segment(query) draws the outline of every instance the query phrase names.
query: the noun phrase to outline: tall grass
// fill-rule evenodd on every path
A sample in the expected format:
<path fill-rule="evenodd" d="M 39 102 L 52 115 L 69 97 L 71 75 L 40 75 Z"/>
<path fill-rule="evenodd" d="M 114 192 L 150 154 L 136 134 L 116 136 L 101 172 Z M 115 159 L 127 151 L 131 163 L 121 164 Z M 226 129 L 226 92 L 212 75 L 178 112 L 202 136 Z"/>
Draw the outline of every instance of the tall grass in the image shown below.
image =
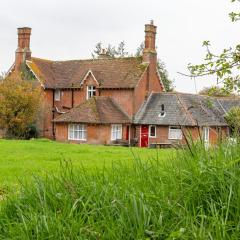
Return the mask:
<path fill-rule="evenodd" d="M 43 177 L 34 177 L 33 181 L 23 184 L 20 193 L 9 197 L 2 205 L 0 216 L 0 239 L 170 239 L 240 239 L 240 145 L 234 145 L 220 144 L 214 148 L 206 150 L 201 143 L 197 144 L 192 143 L 189 150 L 180 150 L 175 158 L 160 162 L 158 158 L 145 161 L 135 158 L 132 165 L 122 163 L 102 170 L 96 174 L 91 174 L 83 169 L 75 171 L 69 163 L 63 163 L 61 175 Z"/>

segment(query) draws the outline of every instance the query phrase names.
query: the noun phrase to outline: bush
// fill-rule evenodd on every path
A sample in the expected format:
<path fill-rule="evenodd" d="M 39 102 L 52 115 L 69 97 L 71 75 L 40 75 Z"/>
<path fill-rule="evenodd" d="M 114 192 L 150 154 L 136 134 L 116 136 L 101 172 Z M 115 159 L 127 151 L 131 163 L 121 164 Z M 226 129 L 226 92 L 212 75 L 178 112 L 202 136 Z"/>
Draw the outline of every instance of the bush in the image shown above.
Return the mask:
<path fill-rule="evenodd" d="M 146 161 L 137 158 L 130 164 L 113 165 L 111 169 L 105 169 L 100 172 L 93 174 L 85 172 L 84 167 L 80 170 L 74 170 L 69 163 L 63 164 L 61 176 L 34 177 L 33 182 L 23 184 L 19 195 L 12 196 L 3 204 L 0 214 L 0 239 L 146 239 L 240 239 L 240 170 L 239 166 L 240 146 L 223 144 L 219 145 L 214 149 L 206 150 L 202 144 L 194 144 L 187 150 L 179 150 L 176 158 L 160 162 L 157 158 Z"/>
<path fill-rule="evenodd" d="M 39 136 L 39 132 L 36 125 L 34 124 L 30 124 L 27 128 L 25 133 L 24 134 L 24 139 L 30 140 L 28 139 L 37 138 Z"/>
<path fill-rule="evenodd" d="M 39 85 L 36 81 L 24 80 L 17 75 L 12 74 L 9 78 L 4 79 L 0 85 L 0 128 L 5 129 L 6 131 L 6 137 L 11 138 L 17 138 L 21 139 L 25 137 L 26 133 L 28 137 L 29 126 L 36 123 L 39 116 L 40 111 L 41 95 L 41 89 Z"/>
<path fill-rule="evenodd" d="M 240 107 L 232 107 L 226 115 L 225 118 L 232 131 L 235 136 L 239 135 L 240 131 Z"/>

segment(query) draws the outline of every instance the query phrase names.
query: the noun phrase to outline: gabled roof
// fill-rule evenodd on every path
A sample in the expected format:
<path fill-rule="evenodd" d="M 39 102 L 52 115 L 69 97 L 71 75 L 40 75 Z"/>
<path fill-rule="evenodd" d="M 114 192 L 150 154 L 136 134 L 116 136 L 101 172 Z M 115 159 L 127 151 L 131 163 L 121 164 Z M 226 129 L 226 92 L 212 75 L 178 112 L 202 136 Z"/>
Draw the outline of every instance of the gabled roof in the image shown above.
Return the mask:
<path fill-rule="evenodd" d="M 89 71 L 93 74 L 99 84 L 99 88 L 134 88 L 137 84 L 142 75 L 149 65 L 146 63 L 142 63 L 142 57 L 113 58 L 105 59 L 78 60 L 62 61 L 53 61 L 36 58 L 32 57 L 31 61 L 27 61 L 27 64 L 30 69 L 43 85 L 47 88 L 70 88 L 72 87 L 79 88 L 81 83 L 86 75 Z"/>
<path fill-rule="evenodd" d="M 149 98 L 147 102 L 145 102 L 139 111 L 135 116 L 134 123 L 139 124 L 169 125 L 194 126 L 228 126 L 223 116 L 234 106 L 240 106 L 240 98 L 218 98 L 199 95 L 179 93 L 153 93 Z M 161 109 L 161 104 L 164 104 L 165 114 L 164 118 L 159 116 Z"/>
<path fill-rule="evenodd" d="M 131 121 L 129 117 L 114 100 L 110 97 L 94 97 L 73 108 L 68 112 L 61 115 L 54 120 L 53 119 L 54 122 L 81 123 L 104 124 L 112 124 L 116 123 L 120 124 L 125 123 L 130 123 Z"/>

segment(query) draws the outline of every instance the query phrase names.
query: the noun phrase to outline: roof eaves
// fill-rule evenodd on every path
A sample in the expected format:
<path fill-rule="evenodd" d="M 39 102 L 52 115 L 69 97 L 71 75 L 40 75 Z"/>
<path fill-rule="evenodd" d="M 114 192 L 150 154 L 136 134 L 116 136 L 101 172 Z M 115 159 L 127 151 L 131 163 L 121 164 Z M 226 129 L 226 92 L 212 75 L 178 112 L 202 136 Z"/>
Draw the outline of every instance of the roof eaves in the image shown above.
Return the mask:
<path fill-rule="evenodd" d="M 44 89 L 45 89 L 45 85 L 43 83 L 40 79 L 38 75 L 37 76 L 37 72 L 36 74 L 31 65 L 31 63 L 34 64 L 32 61 L 26 60 L 26 64 L 29 69 L 35 77 L 39 82 Z"/>
<path fill-rule="evenodd" d="M 15 67 L 15 63 L 13 63 L 5 75 L 4 78 L 6 78 L 11 74 Z"/>
<path fill-rule="evenodd" d="M 156 68 L 158 79 L 159 77 L 159 81 L 162 87 L 163 87 L 163 91 L 166 92 L 165 86 L 164 85 L 161 79 L 161 78 L 158 68 Z"/>
<path fill-rule="evenodd" d="M 99 84 L 99 83 L 93 73 L 91 69 L 90 68 L 83 78 L 80 83 L 82 85 L 83 85 L 89 75 L 91 74 L 93 78 L 97 84 L 98 86 Z"/>
<path fill-rule="evenodd" d="M 138 86 L 142 79 L 144 75 L 147 71 L 149 67 L 150 64 L 147 62 L 145 62 L 140 64 L 146 65 L 145 66 L 145 69 L 142 73 L 136 85 L 135 84 L 135 88 Z"/>

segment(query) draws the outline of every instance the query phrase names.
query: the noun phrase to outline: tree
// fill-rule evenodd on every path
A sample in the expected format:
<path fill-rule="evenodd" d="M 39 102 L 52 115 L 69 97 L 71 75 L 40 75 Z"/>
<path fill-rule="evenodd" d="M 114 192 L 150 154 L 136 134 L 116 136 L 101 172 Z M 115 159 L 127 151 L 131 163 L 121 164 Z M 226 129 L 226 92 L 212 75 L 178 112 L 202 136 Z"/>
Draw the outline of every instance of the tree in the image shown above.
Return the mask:
<path fill-rule="evenodd" d="M 168 71 L 167 71 L 165 63 L 160 59 L 158 59 L 157 62 L 157 66 L 159 74 L 160 74 L 161 80 L 164 86 L 166 91 L 169 92 L 174 91 L 173 82 L 169 77 Z M 144 42 L 142 42 L 139 46 L 136 51 L 135 56 L 138 57 L 142 56 L 142 54 L 144 47 Z"/>
<path fill-rule="evenodd" d="M 205 87 L 200 91 L 199 92 L 200 95 L 214 96 L 217 97 L 225 97 L 234 96 L 234 95 L 226 91 L 225 89 L 218 86 L 212 86 L 210 87 Z"/>
<path fill-rule="evenodd" d="M 128 52 L 125 51 L 125 43 L 126 42 L 122 41 L 118 44 L 117 48 L 109 43 L 107 49 L 104 49 L 101 42 L 99 42 L 95 45 L 95 49 L 93 50 L 92 57 L 94 58 L 99 56 L 103 51 L 104 50 L 108 56 L 113 58 L 120 57 L 124 57 L 128 56 Z"/>
<path fill-rule="evenodd" d="M 162 60 L 158 59 L 157 66 L 161 79 L 162 82 L 164 86 L 166 91 L 168 92 L 172 92 L 174 89 L 173 85 L 173 81 L 169 78 L 169 75 L 164 62 Z"/>
<path fill-rule="evenodd" d="M 5 129 L 7 137 L 22 138 L 26 138 L 30 131 L 32 131 L 33 126 L 36 122 L 38 114 L 40 104 L 41 92 L 40 87 L 36 86 L 35 82 L 23 80 L 17 75 L 13 75 L 4 79 L 0 84 L 0 128 Z"/>
<path fill-rule="evenodd" d="M 240 78 L 239 74 L 240 66 L 240 44 L 223 50 L 220 54 L 216 54 L 211 51 L 211 45 L 209 41 L 203 41 L 203 45 L 206 49 L 207 52 L 205 58 L 205 62 L 199 65 L 195 65 L 189 64 L 188 67 L 192 77 L 204 76 L 209 75 L 215 75 L 217 79 L 217 83 L 223 83 L 223 89 L 228 92 L 240 92 Z M 236 13 L 232 12 L 232 13 L 228 14 L 233 22 L 240 20 L 240 13 Z M 236 0 L 231 0 L 231 2 L 236 2 Z"/>
<path fill-rule="evenodd" d="M 232 107 L 226 115 L 225 118 L 227 122 L 235 134 L 239 134 L 240 130 L 240 107 L 233 107 L 233 109 Z"/>
<path fill-rule="evenodd" d="M 159 59 L 158 58 L 157 66 L 161 79 L 167 92 L 173 91 L 173 82 L 169 77 L 168 72 L 166 68 L 165 63 Z M 126 52 L 125 47 L 125 42 L 124 41 L 120 42 L 117 48 L 109 43 L 106 52 L 106 54 L 110 57 L 116 58 L 117 57 L 128 57 L 130 56 L 128 52 Z M 93 58 L 100 55 L 102 52 L 103 51 L 102 44 L 103 43 L 99 42 L 95 45 L 95 49 L 94 49 L 92 54 Z M 135 55 L 136 57 L 140 57 L 142 56 L 142 52 L 144 48 L 144 43 L 142 42 L 137 49 Z"/>

